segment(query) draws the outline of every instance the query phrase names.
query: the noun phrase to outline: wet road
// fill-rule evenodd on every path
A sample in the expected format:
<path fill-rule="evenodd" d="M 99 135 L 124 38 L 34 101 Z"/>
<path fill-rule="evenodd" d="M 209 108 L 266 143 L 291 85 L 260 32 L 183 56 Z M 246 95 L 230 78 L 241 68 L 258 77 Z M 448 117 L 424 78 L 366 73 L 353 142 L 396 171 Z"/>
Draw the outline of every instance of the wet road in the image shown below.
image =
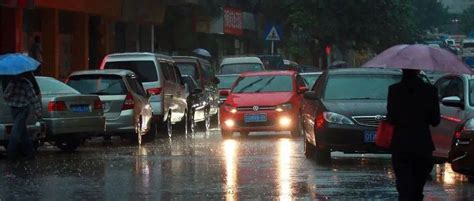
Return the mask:
<path fill-rule="evenodd" d="M 198 133 L 192 137 L 179 136 L 171 139 L 163 139 L 138 147 L 115 139 L 112 145 L 104 146 L 99 139 L 88 143 L 73 154 L 61 153 L 53 147 L 41 147 L 37 160 L 13 162 L 0 160 L 0 200 L 169 200 L 244 200 L 248 199 L 259 200 L 332 200 L 377 199 L 395 200 L 397 195 L 394 185 L 394 176 L 391 168 L 389 155 L 367 155 L 332 153 L 333 162 L 329 165 L 318 165 L 313 161 L 306 159 L 303 154 L 303 139 L 291 139 L 288 134 L 257 134 L 245 139 L 237 137 L 225 141 L 221 138 L 217 130 L 210 133 Z M 474 196 L 474 184 L 469 183 L 464 176 L 454 173 L 449 165 L 436 165 L 432 173 L 432 180 L 428 182 L 425 188 L 425 197 L 429 200 L 472 200 Z"/>

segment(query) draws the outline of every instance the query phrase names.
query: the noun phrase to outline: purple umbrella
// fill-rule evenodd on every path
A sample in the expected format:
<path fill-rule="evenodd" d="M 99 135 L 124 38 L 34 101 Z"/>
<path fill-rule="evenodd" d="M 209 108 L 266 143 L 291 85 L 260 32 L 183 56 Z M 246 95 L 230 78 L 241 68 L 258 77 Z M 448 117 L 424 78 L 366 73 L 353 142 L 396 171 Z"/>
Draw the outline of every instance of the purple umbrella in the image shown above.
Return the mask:
<path fill-rule="evenodd" d="M 454 54 L 441 48 L 437 48 L 426 45 L 418 44 L 413 45 L 397 45 L 390 48 L 381 53 L 364 64 L 363 67 L 387 68 L 408 69 L 412 69 L 428 71 L 435 71 L 451 73 L 466 74 L 471 74 L 472 72 L 470 68 L 465 64 Z"/>

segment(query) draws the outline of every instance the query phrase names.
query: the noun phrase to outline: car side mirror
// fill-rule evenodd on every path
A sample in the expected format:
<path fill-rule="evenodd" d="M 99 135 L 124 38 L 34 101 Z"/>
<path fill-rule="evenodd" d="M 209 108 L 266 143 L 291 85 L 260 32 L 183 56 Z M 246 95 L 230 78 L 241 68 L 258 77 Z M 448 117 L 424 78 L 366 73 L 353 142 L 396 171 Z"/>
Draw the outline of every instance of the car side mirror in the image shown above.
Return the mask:
<path fill-rule="evenodd" d="M 451 107 L 458 107 L 463 109 L 464 108 L 464 104 L 460 97 L 456 96 L 448 96 L 450 97 L 446 97 L 441 100 L 441 103 L 446 106 Z"/>
<path fill-rule="evenodd" d="M 229 96 L 230 92 L 230 90 L 224 89 L 222 90 L 220 90 L 219 95 L 222 96 L 226 97 Z"/>
<path fill-rule="evenodd" d="M 318 100 L 319 98 L 316 92 L 312 91 L 306 91 L 304 94 L 304 98 L 310 100 Z"/>
<path fill-rule="evenodd" d="M 308 87 L 304 86 L 300 86 L 299 88 L 298 86 L 298 91 L 296 91 L 300 94 L 302 94 L 308 91 Z"/>

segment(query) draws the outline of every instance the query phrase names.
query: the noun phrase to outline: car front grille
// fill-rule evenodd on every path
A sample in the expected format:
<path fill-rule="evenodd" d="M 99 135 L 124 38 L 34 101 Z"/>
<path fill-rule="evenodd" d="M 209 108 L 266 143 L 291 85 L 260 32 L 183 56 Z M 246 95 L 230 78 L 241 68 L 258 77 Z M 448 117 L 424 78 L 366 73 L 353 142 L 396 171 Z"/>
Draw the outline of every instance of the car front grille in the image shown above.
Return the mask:
<path fill-rule="evenodd" d="M 255 110 L 258 111 L 274 110 L 277 108 L 274 106 L 258 106 L 258 110 Z M 237 110 L 240 111 L 255 111 L 254 109 L 255 106 L 246 106 L 244 107 L 237 107 Z"/>
<path fill-rule="evenodd" d="M 385 119 L 385 116 L 381 116 L 379 115 L 377 116 L 353 116 L 352 118 L 355 122 L 356 123 L 363 126 L 376 127 L 378 127 L 379 123 L 384 119 Z"/>

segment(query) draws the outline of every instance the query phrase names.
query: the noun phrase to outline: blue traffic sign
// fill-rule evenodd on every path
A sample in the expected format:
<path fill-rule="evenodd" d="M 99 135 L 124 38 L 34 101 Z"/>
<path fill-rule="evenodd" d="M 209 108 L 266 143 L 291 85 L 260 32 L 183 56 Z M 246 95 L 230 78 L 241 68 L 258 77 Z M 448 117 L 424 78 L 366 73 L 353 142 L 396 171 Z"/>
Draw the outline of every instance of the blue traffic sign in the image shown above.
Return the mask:
<path fill-rule="evenodd" d="M 282 31 L 281 26 L 272 24 L 267 24 L 265 27 L 264 35 L 264 39 L 268 41 L 281 41 L 282 39 Z"/>

